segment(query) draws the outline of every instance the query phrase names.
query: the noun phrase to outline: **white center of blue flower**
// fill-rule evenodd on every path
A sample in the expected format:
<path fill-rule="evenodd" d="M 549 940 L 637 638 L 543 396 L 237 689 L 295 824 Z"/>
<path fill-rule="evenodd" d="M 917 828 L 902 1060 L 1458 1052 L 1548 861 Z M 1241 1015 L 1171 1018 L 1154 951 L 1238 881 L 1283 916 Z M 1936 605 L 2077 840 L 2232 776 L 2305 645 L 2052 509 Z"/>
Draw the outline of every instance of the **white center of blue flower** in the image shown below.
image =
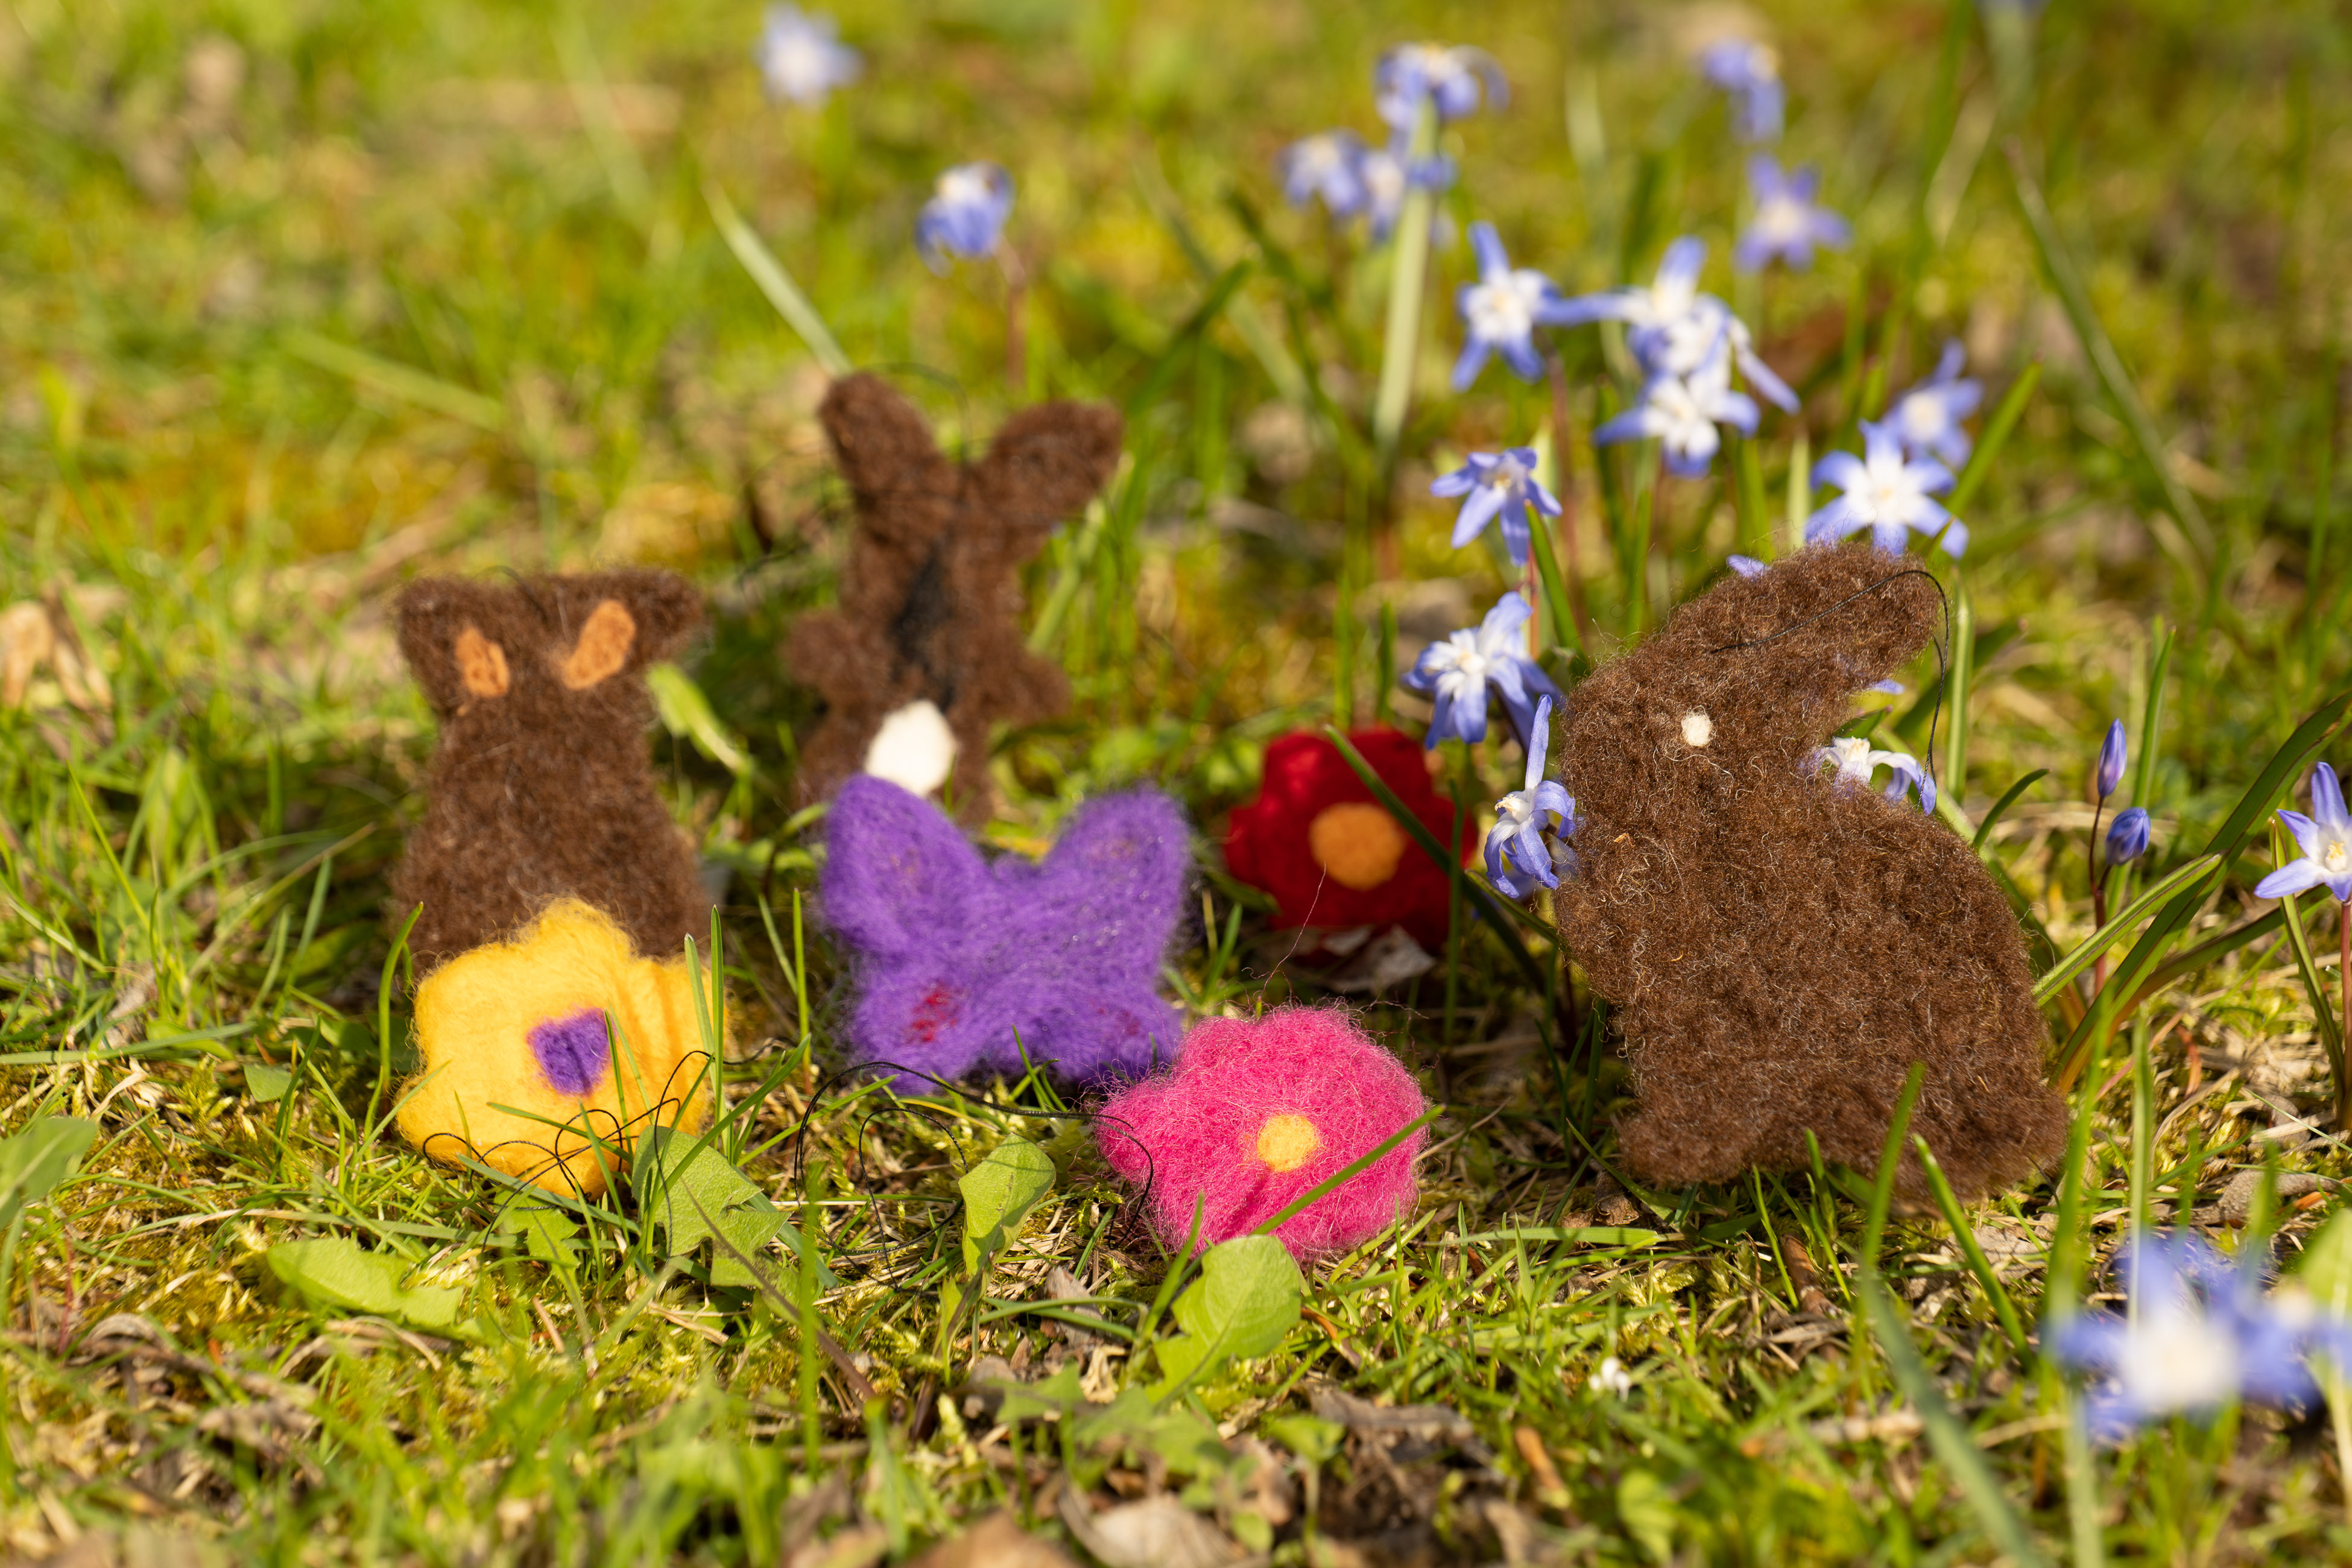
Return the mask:
<path fill-rule="evenodd" d="M 2331 877 L 2343 875 L 2348 868 L 2352 868 L 2352 847 L 2342 837 L 2327 842 L 2319 858 L 2322 868 Z"/>
<path fill-rule="evenodd" d="M 1811 209 L 1807 204 L 1784 194 L 1777 194 L 1759 204 L 1753 226 L 1756 234 L 1769 244 L 1786 245 L 1810 239 L 1811 231 Z"/>
<path fill-rule="evenodd" d="M 1906 440 L 1915 446 L 1925 445 L 1943 433 L 1948 424 L 1941 401 L 1934 396 L 1915 395 L 1905 397 L 1896 409 L 1895 418 Z"/>
<path fill-rule="evenodd" d="M 1850 736 L 1832 739 L 1828 748 L 1836 759 L 1838 780 L 1868 783 L 1874 771 L 1871 760 L 1872 749 L 1866 737 Z"/>
<path fill-rule="evenodd" d="M 1534 310 L 1538 301 L 1541 279 L 1516 271 L 1474 285 L 1465 297 L 1464 312 L 1473 336 L 1491 342 L 1514 342 L 1527 337 L 1534 328 Z"/>
<path fill-rule="evenodd" d="M 2184 1305 L 2151 1303 L 2121 1347 L 2117 1373 L 2126 1392 L 2140 1405 L 2152 1412 L 2168 1413 L 2211 1407 L 2237 1395 L 2240 1386 L 2240 1351 L 2234 1336 Z"/>
<path fill-rule="evenodd" d="M 985 205 L 992 197 L 991 184 L 984 172 L 978 167 L 967 165 L 951 168 L 937 179 L 936 194 L 943 203 L 954 207 L 978 207 Z"/>

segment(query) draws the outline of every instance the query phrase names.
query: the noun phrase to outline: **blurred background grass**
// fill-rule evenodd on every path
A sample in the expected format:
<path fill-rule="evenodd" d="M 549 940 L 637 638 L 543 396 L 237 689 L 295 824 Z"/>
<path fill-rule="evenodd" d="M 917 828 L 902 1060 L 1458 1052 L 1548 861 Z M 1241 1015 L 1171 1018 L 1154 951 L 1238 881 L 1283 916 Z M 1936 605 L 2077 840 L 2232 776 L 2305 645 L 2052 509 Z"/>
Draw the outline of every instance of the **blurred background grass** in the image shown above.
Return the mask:
<path fill-rule="evenodd" d="M 762 100 L 751 5 L 3 3 L 0 17 L 0 591 L 54 600 L 113 680 L 112 702 L 82 711 L 49 683 L 0 720 L 16 896 L 4 937 L 19 1048 L 215 1030 L 246 1043 L 145 1078 L 185 1115 L 124 1159 L 142 1182 L 286 1180 L 287 1142 L 238 1095 L 235 1052 L 374 1009 L 383 883 L 430 738 L 384 620 L 384 592 L 412 573 L 646 561 L 686 569 L 711 589 L 718 633 L 694 675 L 747 770 L 677 737 L 661 750 L 679 815 L 743 866 L 790 840 L 792 730 L 811 715 L 772 653 L 791 616 L 830 595 L 844 509 L 812 416 L 824 377 L 717 237 L 703 182 L 725 190 L 812 297 L 856 363 L 889 370 L 956 443 L 982 441 L 1012 405 L 1048 395 L 1108 398 L 1129 415 L 1131 470 L 1095 530 L 1067 529 L 1031 573 L 1032 605 L 1066 577 L 1077 588 L 1055 644 L 1080 693 L 1072 719 L 1007 742 L 1005 837 L 1036 834 L 1091 789 L 1150 775 L 1181 792 L 1207 828 L 1250 788 L 1264 740 L 1332 708 L 1342 576 L 1358 625 L 1354 714 L 1375 711 L 1371 626 L 1395 607 L 1401 664 L 1511 582 L 1495 556 L 1445 547 L 1452 512 L 1424 492 L 1460 451 L 1531 437 L 1547 405 L 1495 370 L 1466 397 L 1446 392 L 1471 218 L 1572 292 L 1647 277 L 1666 238 L 1699 233 L 1724 292 L 1744 160 L 1684 61 L 1695 41 L 1731 28 L 1770 37 L 1790 88 L 1785 159 L 1822 164 L 1825 201 L 1855 222 L 1853 251 L 1734 296 L 1806 403 L 1801 421 L 1767 416 L 1760 452 L 1777 515 L 1798 434 L 1817 458 L 1957 336 L 1992 395 L 2036 361 L 2043 379 L 1974 510 L 1966 578 L 1980 637 L 1966 800 L 1977 810 L 2030 768 L 2053 771 L 2000 827 L 2009 867 L 2055 931 L 2087 929 L 2079 848 L 2090 755 L 2109 717 L 2145 712 L 2153 621 L 2179 631 L 2152 789 L 2159 869 L 2225 810 L 2285 732 L 2346 677 L 2340 446 L 2350 29 L 2329 6 L 2054 3 L 2006 56 L 1970 4 L 1772 5 L 869 4 L 837 13 L 866 74 L 816 111 Z M 1649 1345 L 1610 1309 L 1504 1373 L 1554 1384 L 1541 1426 L 1600 1533 L 1578 1551 L 1649 1555 L 1644 1495 L 1577 1469 L 1664 1442 L 1685 1479 L 1690 1551 L 1769 1561 L 1779 1516 L 1834 1561 L 1951 1536 L 1959 1505 L 1929 1489 L 1912 1521 L 1899 1455 L 1774 1476 L 1722 1414 L 1762 1363 L 1688 1362 L 1647 1436 L 1561 1406 L 1560 1346 Z M 1334 125 L 1373 132 L 1369 73 L 1383 47 L 1423 36 L 1484 46 L 1510 79 L 1509 105 L 1458 123 L 1411 421 L 1394 488 L 1369 493 L 1359 437 L 1377 369 L 1387 255 L 1281 204 L 1271 160 L 1287 141 Z M 269 1551 L 336 1556 L 462 1559 L 491 1506 L 436 1472 L 556 1440 L 521 1362 L 479 1386 L 387 1370 L 355 1394 L 324 1486 L 258 1461 L 205 1498 L 288 1522 Z M 2281 1535 L 2320 1552 L 2318 1460 L 2237 1456 L 2235 1428 L 2156 1448 L 2124 1529 L 2154 1552 L 2235 1523 L 2221 1469 L 2237 1463 Z M 1603 632 L 1664 607 L 1702 585 L 1739 542 L 1729 498 L 1702 482 L 1667 487 L 1656 556 L 1633 574 L 1618 560 L 1589 447 L 1568 484 Z M 984 267 L 926 272 L 909 230 L 939 170 L 977 157 L 1003 163 L 1020 186 L 1010 234 L 1029 267 L 1024 384 L 1007 385 L 1003 279 Z M 131 1243 L 82 1289 L 282 1352 L 288 1321 L 184 1229 Z M 2178 515 L 2055 299 L 2010 193 L 2014 136 L 2204 525 Z M 607 1431 L 635 1458 L 766 1418 L 701 1387 L 697 1334 L 678 1330 Z M 307 1205 L 466 1234 L 469 1185 L 357 1146 Z M 100 1462 L 56 1438 L 7 1500 L 24 1542 L 114 1516 Z M 1500 1208 L 1543 1142 L 1508 1120 L 1432 1175 Z M 2270 970 L 2224 998 L 2234 1039 L 2311 1048 L 2304 996 Z M 1749 1287 L 1728 1241 L 1632 1280 L 1621 1306 Z M 16 1107 L 91 1105 L 123 1079 L 0 1066 Z M 1610 368 L 1591 332 L 1568 340 L 1574 426 L 1591 430 Z M 1795 1375 L 1740 1417 L 1751 1431 L 1823 1405 Z M 644 1552 L 741 1553 L 642 1520 Z M 446 1399 L 474 1405 L 457 1436 L 399 1441 Z M 2015 1456 L 2035 1507 L 2055 1507 L 2041 1437 Z M 943 1157 L 913 1123 L 886 1132 L 901 1167 Z M 55 1300 L 75 1275 L 46 1237 L 30 1275 Z M 1184 334 L 1225 267 L 1252 266 L 1225 307 Z M 1508 996 L 1478 979 L 1464 1003 L 1507 1035 Z M 429 1492 L 447 1530 L 389 1523 Z M 1498 1398 L 1495 1352 L 1455 1371 Z M 84 1416 L 58 1372 L 41 1414 Z M 1543 1121 L 1520 1085 L 1496 1089 L 1518 1121 Z M 308 858 L 361 829 L 315 884 Z M 1394 1391 L 1440 1396 L 1417 1363 Z M 1349 552 L 1390 516 L 1393 547 Z"/>

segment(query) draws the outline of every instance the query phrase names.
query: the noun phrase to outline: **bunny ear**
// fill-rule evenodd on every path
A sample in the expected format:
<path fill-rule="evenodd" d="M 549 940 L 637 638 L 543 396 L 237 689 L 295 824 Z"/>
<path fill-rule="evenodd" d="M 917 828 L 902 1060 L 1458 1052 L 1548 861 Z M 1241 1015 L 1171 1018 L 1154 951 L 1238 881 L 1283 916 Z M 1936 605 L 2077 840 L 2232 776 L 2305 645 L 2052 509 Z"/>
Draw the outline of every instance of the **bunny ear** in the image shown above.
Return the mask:
<path fill-rule="evenodd" d="M 833 383 L 821 405 L 818 416 L 828 434 L 841 472 L 864 509 L 872 507 L 896 494 L 950 493 L 955 489 L 950 462 L 938 449 L 933 435 L 919 411 L 883 378 L 870 374 L 856 374 Z"/>
<path fill-rule="evenodd" d="M 959 939 L 980 914 L 990 889 L 986 868 L 976 849 L 936 806 L 882 779 L 859 774 L 844 783 L 828 815 L 827 859 L 820 888 L 827 920 L 849 944 L 875 957 L 901 956 Z"/>
<path fill-rule="evenodd" d="M 1189 864 L 1189 826 L 1179 805 L 1157 791 L 1140 790 L 1099 798 L 1081 810 L 1035 873 L 1067 900 L 1055 900 L 1074 919 L 1092 922 L 1105 932 L 1123 933 L 1120 946 L 1148 947 L 1149 972 L 1156 976 L 1160 952 L 1173 931 Z"/>
<path fill-rule="evenodd" d="M 980 504 L 1004 525 L 1025 532 L 1043 532 L 1076 512 L 1101 489 L 1118 464 L 1124 425 L 1116 410 L 1090 404 L 1055 402 L 1026 408 L 1009 419 L 972 473 Z"/>

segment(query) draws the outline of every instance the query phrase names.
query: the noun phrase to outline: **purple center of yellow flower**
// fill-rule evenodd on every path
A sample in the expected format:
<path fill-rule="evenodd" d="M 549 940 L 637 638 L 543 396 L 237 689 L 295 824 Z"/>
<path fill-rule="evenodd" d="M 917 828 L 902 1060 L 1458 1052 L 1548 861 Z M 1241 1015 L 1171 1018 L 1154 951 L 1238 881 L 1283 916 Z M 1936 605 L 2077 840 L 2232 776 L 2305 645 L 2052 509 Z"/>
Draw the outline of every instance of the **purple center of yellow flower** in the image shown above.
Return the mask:
<path fill-rule="evenodd" d="M 548 1084 L 560 1093 L 583 1097 L 593 1092 L 609 1073 L 610 1060 L 604 1013 L 593 1007 L 562 1017 L 542 1021 L 530 1028 L 527 1037 Z"/>

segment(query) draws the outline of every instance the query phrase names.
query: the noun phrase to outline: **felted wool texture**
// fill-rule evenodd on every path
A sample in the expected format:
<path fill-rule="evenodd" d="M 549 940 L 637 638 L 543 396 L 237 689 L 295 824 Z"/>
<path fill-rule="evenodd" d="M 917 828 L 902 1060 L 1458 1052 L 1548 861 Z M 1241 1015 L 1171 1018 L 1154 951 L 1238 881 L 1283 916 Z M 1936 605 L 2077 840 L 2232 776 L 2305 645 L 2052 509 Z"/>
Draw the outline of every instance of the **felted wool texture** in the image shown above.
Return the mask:
<path fill-rule="evenodd" d="M 1729 576 L 1570 695 L 1555 752 L 1581 823 L 1571 842 L 1582 868 L 1554 894 L 1561 934 L 1622 1029 L 1638 1108 L 1618 1129 L 1624 1160 L 1637 1175 L 1665 1184 L 1728 1179 L 1748 1166 L 1804 1167 L 1809 1127 L 1830 1160 L 1874 1170 L 1910 1063 L 1927 1063 L 1914 1121 L 1962 1197 L 1974 1197 L 2049 1163 L 2064 1142 L 2064 1109 L 2042 1080 L 2043 1039 L 2021 931 L 2003 896 L 1969 846 L 1915 805 L 1828 779 L 1807 757 L 1849 716 L 1853 694 L 1901 665 L 1943 629 L 1940 596 L 1924 575 L 1882 582 L 1918 563 L 1859 543 L 1807 549 L 1752 577 Z M 1897 1190 L 1914 1203 L 1927 1197 L 1923 1173 L 1906 1151 Z M 1706 746 L 1685 742 L 1683 719 L 1701 712 L 1711 721 Z M 1727 648 L 1795 628 L 1762 647 Z"/>
<path fill-rule="evenodd" d="M 710 900 L 702 889 L 692 848 L 657 795 L 646 737 L 655 714 L 642 678 L 645 667 L 677 651 L 703 624 L 699 595 L 682 577 L 656 571 L 620 571 L 490 583 L 446 577 L 420 578 L 402 590 L 397 605 L 400 645 L 442 727 L 425 782 L 427 808 L 391 879 L 395 919 L 423 905 L 409 942 L 421 969 L 516 931 L 558 897 L 573 897 L 609 913 L 644 955 L 678 954 L 687 935 L 707 938 Z"/>
<path fill-rule="evenodd" d="M 860 374 L 835 382 L 818 410 L 856 507 L 856 521 L 837 607 L 802 616 L 785 641 L 783 658 L 794 678 L 817 690 L 825 704 L 822 721 L 799 752 L 800 788 L 810 802 L 830 795 L 860 767 L 884 719 L 917 700 L 929 700 L 945 716 L 957 742 L 953 792 L 961 813 L 970 823 L 986 820 L 992 791 L 987 770 L 991 724 L 1027 725 L 1066 708 L 1069 690 L 1060 666 L 1028 652 L 1020 625 L 1023 604 L 1013 571 L 1039 551 L 1050 531 L 1095 496 L 1116 466 L 1124 426 L 1108 407 L 1065 402 L 1044 403 L 1014 414 L 979 462 L 961 463 L 940 451 L 920 415 L 881 377 Z"/>
<path fill-rule="evenodd" d="M 1100 797 L 1083 806 L 1040 864 L 1009 854 L 990 864 L 937 805 L 882 779 L 859 774 L 845 781 L 828 816 L 827 857 L 820 885 L 822 914 L 851 957 L 857 991 L 845 1032 L 858 1061 L 889 1065 L 897 1087 L 910 1093 L 936 1090 L 918 1071 L 950 1080 L 986 1071 L 1018 1078 L 1026 1058 L 1078 1085 L 1136 1077 L 1172 1056 L 1181 1033 L 1181 1012 L 1157 993 L 1162 963 L 1181 912 L 1189 867 L 1188 827 L 1179 806 L 1149 789 Z"/>
<path fill-rule="evenodd" d="M 1185 1246 L 1199 1209 L 1202 1247 L 1250 1234 L 1302 1194 L 1333 1176 L 1422 1115 L 1427 1106 L 1412 1076 L 1339 1008 L 1290 1006 L 1248 1020 L 1211 1017 L 1188 1033 L 1174 1066 L 1108 1099 L 1097 1114 L 1097 1141 L 1108 1163 L 1125 1181 L 1148 1187 L 1148 1206 L 1155 1229 L 1172 1249 Z M 1414 1210 L 1418 1191 L 1414 1164 L 1426 1141 L 1419 1130 L 1378 1162 L 1286 1221 L 1274 1233 L 1301 1261 L 1349 1250 Z M 1296 1155 L 1297 1128 L 1276 1119 L 1301 1118 L 1314 1129 L 1314 1151 L 1289 1170 L 1276 1170 L 1260 1150 L 1286 1164 Z"/>
<path fill-rule="evenodd" d="M 684 957 L 657 961 L 634 956 L 628 936 L 606 915 L 575 900 L 560 900 L 513 941 L 476 947 L 431 972 L 417 988 L 413 1026 L 423 1068 L 405 1088 L 397 1120 L 404 1135 L 428 1157 L 476 1160 L 551 1191 L 595 1194 L 606 1184 L 605 1166 L 649 1127 L 664 1123 L 691 1130 L 700 1125 L 709 1091 L 700 1082 L 704 1062 L 689 972 Z M 576 1049 L 581 1015 L 608 1016 L 614 1026 L 609 1047 L 600 1024 L 591 1053 Z M 583 1071 L 595 1081 L 585 1090 L 558 1086 Z M 534 1031 L 554 1049 L 534 1049 Z M 608 1145 L 600 1159 L 594 1139 Z"/>
<path fill-rule="evenodd" d="M 1351 888 L 1332 876 L 1316 856 L 1311 832 L 1317 818 L 1335 805 L 1360 804 L 1370 806 L 1390 831 L 1403 835 L 1332 742 L 1319 733 L 1302 731 L 1282 736 L 1266 748 L 1258 797 L 1232 813 L 1225 849 L 1227 868 L 1238 880 L 1275 895 L 1276 928 L 1401 925 L 1424 950 L 1441 951 L 1447 934 L 1450 879 L 1419 846 L 1406 839 L 1391 877 L 1370 889 Z M 1426 756 L 1419 742 L 1391 728 L 1353 730 L 1348 737 L 1372 768 L 1441 844 L 1455 830 L 1454 807 L 1433 786 Z M 1466 858 L 1478 843 L 1481 825 L 1474 814 L 1463 815 L 1456 851 Z"/>

